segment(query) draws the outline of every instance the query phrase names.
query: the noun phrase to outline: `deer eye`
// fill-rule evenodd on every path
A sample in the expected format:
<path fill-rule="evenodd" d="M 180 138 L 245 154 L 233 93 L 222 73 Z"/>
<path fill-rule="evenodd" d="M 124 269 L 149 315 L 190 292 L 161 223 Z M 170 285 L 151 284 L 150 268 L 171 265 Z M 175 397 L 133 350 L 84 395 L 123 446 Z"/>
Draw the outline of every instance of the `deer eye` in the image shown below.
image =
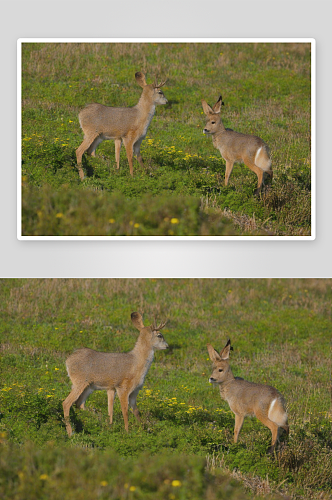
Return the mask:
<path fill-rule="evenodd" d="M 163 338 L 162 334 L 158 333 L 160 334 L 157 334 L 158 339 L 159 338 Z"/>
<path fill-rule="evenodd" d="M 223 370 L 224 369 L 219 369 L 219 372 L 222 372 Z"/>
<path fill-rule="evenodd" d="M 215 124 L 215 121 L 210 122 L 213 124 Z"/>

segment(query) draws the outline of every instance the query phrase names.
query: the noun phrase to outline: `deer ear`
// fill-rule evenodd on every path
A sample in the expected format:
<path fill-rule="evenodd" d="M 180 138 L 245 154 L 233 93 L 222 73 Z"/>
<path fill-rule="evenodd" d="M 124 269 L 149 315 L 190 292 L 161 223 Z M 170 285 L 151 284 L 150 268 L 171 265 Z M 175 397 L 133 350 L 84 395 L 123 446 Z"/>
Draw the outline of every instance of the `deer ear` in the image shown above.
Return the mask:
<path fill-rule="evenodd" d="M 205 100 L 201 100 L 204 113 L 207 115 L 211 113 L 213 113 L 213 111 L 211 107 L 209 106 Z"/>
<path fill-rule="evenodd" d="M 144 74 L 140 72 L 136 72 L 135 75 L 136 82 L 143 88 L 144 87 L 148 84 L 146 84 L 145 76 Z"/>
<path fill-rule="evenodd" d="M 215 105 L 213 107 L 213 112 L 216 113 L 220 113 L 221 111 L 221 106 L 225 104 L 224 103 L 222 100 L 222 96 L 219 96 L 219 98 Z"/>
<path fill-rule="evenodd" d="M 207 344 L 207 347 L 210 359 L 213 362 L 222 360 L 221 359 L 221 358 L 217 351 L 213 348 L 211 344 Z"/>
<path fill-rule="evenodd" d="M 133 324 L 138 330 L 142 330 L 144 327 L 143 320 L 141 314 L 137 312 L 133 312 L 131 315 L 131 319 Z"/>
<path fill-rule="evenodd" d="M 226 344 L 225 346 L 220 353 L 221 360 L 222 359 L 229 359 L 229 354 L 232 349 L 230 342 L 230 339 L 229 339 Z"/>

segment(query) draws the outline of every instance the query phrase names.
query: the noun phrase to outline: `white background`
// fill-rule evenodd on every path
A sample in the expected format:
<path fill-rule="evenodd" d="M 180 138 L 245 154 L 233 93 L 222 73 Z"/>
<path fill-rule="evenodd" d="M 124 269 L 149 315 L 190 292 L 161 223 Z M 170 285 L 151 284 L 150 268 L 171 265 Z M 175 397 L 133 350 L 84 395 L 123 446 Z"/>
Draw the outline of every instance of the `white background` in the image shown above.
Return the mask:
<path fill-rule="evenodd" d="M 332 2 L 319 0 L 255 1 L 174 0 L 98 1 L 71 0 L 61 1 L 14 1 L 2 3 L 1 56 L 1 169 L 0 198 L 1 234 L 0 277 L 191 277 L 332 277 L 331 192 L 332 169 L 330 150 L 332 146 L 331 110 L 332 94 L 332 57 L 331 26 Z M 231 38 L 316 38 L 317 119 L 316 124 L 317 135 L 316 146 L 317 152 L 316 241 L 94 241 L 18 241 L 16 235 L 17 208 L 16 203 L 16 115 L 16 48 L 17 38 L 114 38 L 118 37 Z"/>

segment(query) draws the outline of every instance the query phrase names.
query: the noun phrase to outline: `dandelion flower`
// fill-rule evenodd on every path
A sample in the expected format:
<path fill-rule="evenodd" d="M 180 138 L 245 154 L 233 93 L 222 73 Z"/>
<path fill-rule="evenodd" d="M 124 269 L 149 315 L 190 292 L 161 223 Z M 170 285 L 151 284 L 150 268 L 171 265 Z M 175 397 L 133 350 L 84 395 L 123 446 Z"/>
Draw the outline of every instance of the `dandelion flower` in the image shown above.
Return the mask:
<path fill-rule="evenodd" d="M 172 486 L 175 487 L 179 487 L 181 486 L 181 482 L 178 480 L 173 480 L 172 482 Z"/>

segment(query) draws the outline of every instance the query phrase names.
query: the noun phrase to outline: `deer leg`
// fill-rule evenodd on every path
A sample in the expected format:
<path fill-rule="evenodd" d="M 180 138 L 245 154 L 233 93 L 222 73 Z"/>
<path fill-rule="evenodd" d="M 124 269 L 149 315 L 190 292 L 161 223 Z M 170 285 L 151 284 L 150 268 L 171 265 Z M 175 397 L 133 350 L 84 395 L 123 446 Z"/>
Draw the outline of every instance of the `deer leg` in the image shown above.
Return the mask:
<path fill-rule="evenodd" d="M 272 434 L 272 440 L 271 445 L 267 451 L 267 453 L 273 453 L 276 443 L 278 439 L 278 430 L 279 428 L 277 424 L 272 421 L 267 417 L 261 413 L 257 411 L 256 416 L 263 424 L 264 425 L 269 428 Z"/>
<path fill-rule="evenodd" d="M 131 138 L 125 138 L 123 141 L 125 146 L 128 160 L 130 171 L 131 176 L 133 176 L 133 165 L 132 161 L 133 155 L 133 142 Z"/>
<path fill-rule="evenodd" d="M 138 409 L 136 403 L 137 396 L 139 391 L 135 391 L 129 395 L 129 404 L 132 409 L 134 415 L 137 421 L 140 423 L 141 419 L 140 418 L 140 414 Z"/>
<path fill-rule="evenodd" d="M 94 139 L 94 140 L 87 150 L 88 151 L 86 151 L 89 156 L 91 156 L 95 157 L 96 155 L 95 151 L 98 146 L 102 141 L 103 143 L 103 138 L 102 140 L 99 136 Z"/>
<path fill-rule="evenodd" d="M 76 407 L 84 410 L 85 408 L 85 402 L 89 395 L 93 392 L 94 392 L 92 388 L 90 387 L 86 387 L 78 398 L 75 403 Z"/>
<path fill-rule="evenodd" d="M 70 424 L 69 415 L 70 409 L 74 402 L 78 400 L 83 392 L 84 392 L 85 387 L 79 387 L 81 388 L 73 387 L 72 391 L 70 393 L 67 397 L 63 402 L 64 419 L 68 436 L 71 437 L 72 433 L 72 428 Z"/>
<path fill-rule="evenodd" d="M 237 443 L 238 437 L 239 434 L 243 424 L 244 418 L 245 417 L 237 414 L 235 414 L 235 419 L 234 438 L 234 443 Z"/>
<path fill-rule="evenodd" d="M 261 168 L 257 167 L 253 162 L 246 158 L 244 160 L 245 165 L 254 172 L 256 173 L 258 181 L 257 188 L 254 194 L 256 195 L 260 193 L 262 186 L 263 182 L 263 178 L 264 172 Z"/>
<path fill-rule="evenodd" d="M 93 143 L 96 137 L 94 136 L 85 136 L 82 143 L 80 145 L 77 149 L 76 151 L 77 163 L 79 166 L 82 162 L 82 157 L 84 153 L 88 150 Z"/>
<path fill-rule="evenodd" d="M 117 169 L 119 169 L 120 165 L 120 151 L 122 143 L 122 140 L 120 139 L 115 139 L 115 156 L 117 165 Z"/>
<path fill-rule="evenodd" d="M 77 163 L 77 167 L 79 171 L 79 175 L 81 180 L 85 179 L 84 178 L 84 174 L 83 170 L 81 166 L 82 162 L 82 157 L 84 153 L 88 150 L 93 143 L 95 139 L 95 137 L 87 136 L 85 136 L 83 141 L 76 151 Z"/>
<path fill-rule="evenodd" d="M 138 140 L 134 145 L 133 149 L 134 151 L 135 156 L 136 156 L 138 161 L 142 168 L 143 167 L 144 169 L 144 163 L 140 152 L 140 148 L 141 146 L 142 140 Z"/>
<path fill-rule="evenodd" d="M 286 424 L 282 426 L 281 426 L 284 431 L 285 431 L 287 436 L 289 435 L 289 426 L 290 425 Z"/>
<path fill-rule="evenodd" d="M 108 412 L 110 419 L 110 424 L 112 424 L 113 420 L 113 409 L 115 394 L 115 390 L 113 389 L 111 389 L 107 391 L 108 401 Z"/>
<path fill-rule="evenodd" d="M 120 402 L 122 412 L 125 426 L 125 429 L 128 433 L 128 392 L 126 391 L 119 391 L 120 390 L 117 391 Z"/>
<path fill-rule="evenodd" d="M 229 185 L 228 184 L 229 178 L 231 174 L 234 164 L 234 162 L 227 160 L 226 159 L 226 164 L 225 181 L 225 186 Z"/>

